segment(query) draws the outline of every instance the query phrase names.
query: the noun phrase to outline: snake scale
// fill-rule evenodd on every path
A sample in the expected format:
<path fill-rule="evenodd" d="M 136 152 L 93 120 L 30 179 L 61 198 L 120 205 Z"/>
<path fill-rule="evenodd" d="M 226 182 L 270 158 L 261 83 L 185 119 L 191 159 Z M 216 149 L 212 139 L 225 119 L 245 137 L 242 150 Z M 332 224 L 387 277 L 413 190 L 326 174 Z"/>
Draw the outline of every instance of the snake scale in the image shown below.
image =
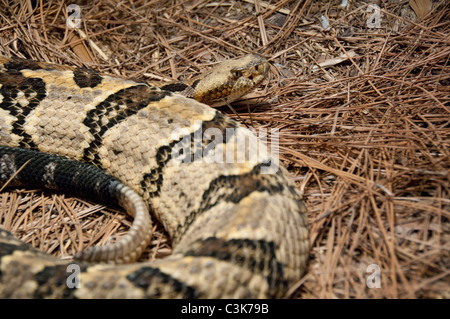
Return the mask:
<path fill-rule="evenodd" d="M 178 83 L 156 86 L 113 77 L 84 68 L 66 66 L 13 58 L 0 58 L 0 186 L 22 186 L 54 189 L 114 206 L 119 205 L 135 218 L 128 234 L 112 245 L 89 248 L 77 254 L 73 261 L 62 260 L 39 251 L 13 237 L 11 233 L 0 229 L 0 297 L 9 298 L 282 298 L 288 289 L 299 280 L 305 271 L 309 248 L 306 208 L 287 170 L 265 152 L 255 152 L 265 147 L 253 132 L 212 107 L 233 101 L 260 83 L 268 74 L 268 62 L 261 57 L 251 54 L 236 60 L 225 61 L 190 84 Z M 172 240 L 173 252 L 170 256 L 151 262 L 135 262 L 150 240 L 152 223 L 150 216 L 155 216 L 164 226 Z M 68 286 L 68 267 L 75 263 L 79 266 L 78 288 Z"/>

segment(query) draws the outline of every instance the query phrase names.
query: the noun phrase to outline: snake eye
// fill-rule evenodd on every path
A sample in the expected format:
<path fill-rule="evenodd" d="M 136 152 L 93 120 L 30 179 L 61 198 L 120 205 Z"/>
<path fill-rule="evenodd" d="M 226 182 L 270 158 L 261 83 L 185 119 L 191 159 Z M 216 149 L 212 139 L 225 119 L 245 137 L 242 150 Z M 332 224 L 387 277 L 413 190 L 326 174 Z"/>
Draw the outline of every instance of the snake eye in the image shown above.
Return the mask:
<path fill-rule="evenodd" d="M 242 76 L 242 71 L 238 69 L 235 69 L 231 70 L 231 73 L 234 78 L 238 78 Z"/>

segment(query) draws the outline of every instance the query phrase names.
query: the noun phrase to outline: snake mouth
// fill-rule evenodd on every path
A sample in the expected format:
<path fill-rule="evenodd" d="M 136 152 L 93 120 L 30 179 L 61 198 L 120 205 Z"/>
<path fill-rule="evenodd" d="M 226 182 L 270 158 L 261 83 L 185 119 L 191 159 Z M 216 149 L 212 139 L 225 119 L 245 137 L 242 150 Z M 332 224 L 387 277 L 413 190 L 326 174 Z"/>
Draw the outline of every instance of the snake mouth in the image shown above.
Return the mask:
<path fill-rule="evenodd" d="M 242 78 L 245 78 L 252 81 L 254 86 L 258 85 L 263 80 L 267 77 L 269 68 L 269 64 L 266 59 L 260 56 L 251 53 L 251 62 L 246 65 L 241 67 L 233 68 L 230 73 L 234 77 L 235 81 L 237 81 Z"/>

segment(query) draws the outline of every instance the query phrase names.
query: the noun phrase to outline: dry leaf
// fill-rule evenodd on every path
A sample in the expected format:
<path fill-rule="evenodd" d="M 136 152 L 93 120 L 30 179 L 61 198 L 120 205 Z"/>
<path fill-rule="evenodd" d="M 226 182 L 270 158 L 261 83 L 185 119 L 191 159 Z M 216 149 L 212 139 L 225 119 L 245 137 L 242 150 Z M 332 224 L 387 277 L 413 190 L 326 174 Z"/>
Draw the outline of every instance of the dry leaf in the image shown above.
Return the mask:
<path fill-rule="evenodd" d="M 420 18 L 426 15 L 432 8 L 432 0 L 409 0 L 409 3 L 412 8 L 418 17 Z"/>

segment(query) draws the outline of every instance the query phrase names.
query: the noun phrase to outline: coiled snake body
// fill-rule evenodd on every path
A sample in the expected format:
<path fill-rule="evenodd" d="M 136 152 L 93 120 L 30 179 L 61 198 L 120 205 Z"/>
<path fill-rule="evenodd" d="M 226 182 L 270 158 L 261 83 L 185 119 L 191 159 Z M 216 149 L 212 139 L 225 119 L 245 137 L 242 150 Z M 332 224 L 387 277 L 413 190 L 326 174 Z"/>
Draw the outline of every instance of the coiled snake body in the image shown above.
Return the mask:
<path fill-rule="evenodd" d="M 254 151 L 265 147 L 251 131 L 204 103 L 212 106 L 234 100 L 263 80 L 267 73 L 268 63 L 258 55 L 248 55 L 238 60 L 229 61 L 217 67 L 191 85 L 179 83 L 157 87 L 96 73 L 91 70 L 18 59 L 0 58 L 0 187 L 20 185 L 56 189 L 110 204 L 123 206 L 135 219 L 129 233 L 117 243 L 109 246 L 89 248 L 74 257 L 80 270 L 78 288 L 69 287 L 67 283 L 69 263 L 38 251 L 16 239 L 8 232 L 0 229 L 0 297 L 51 298 L 257 298 L 282 297 L 290 286 L 299 280 L 305 270 L 309 247 L 306 214 L 300 195 L 285 169 L 266 153 Z M 173 241 L 173 255 L 150 263 L 133 263 L 148 243 L 152 234 L 149 208 L 162 223 Z"/>

